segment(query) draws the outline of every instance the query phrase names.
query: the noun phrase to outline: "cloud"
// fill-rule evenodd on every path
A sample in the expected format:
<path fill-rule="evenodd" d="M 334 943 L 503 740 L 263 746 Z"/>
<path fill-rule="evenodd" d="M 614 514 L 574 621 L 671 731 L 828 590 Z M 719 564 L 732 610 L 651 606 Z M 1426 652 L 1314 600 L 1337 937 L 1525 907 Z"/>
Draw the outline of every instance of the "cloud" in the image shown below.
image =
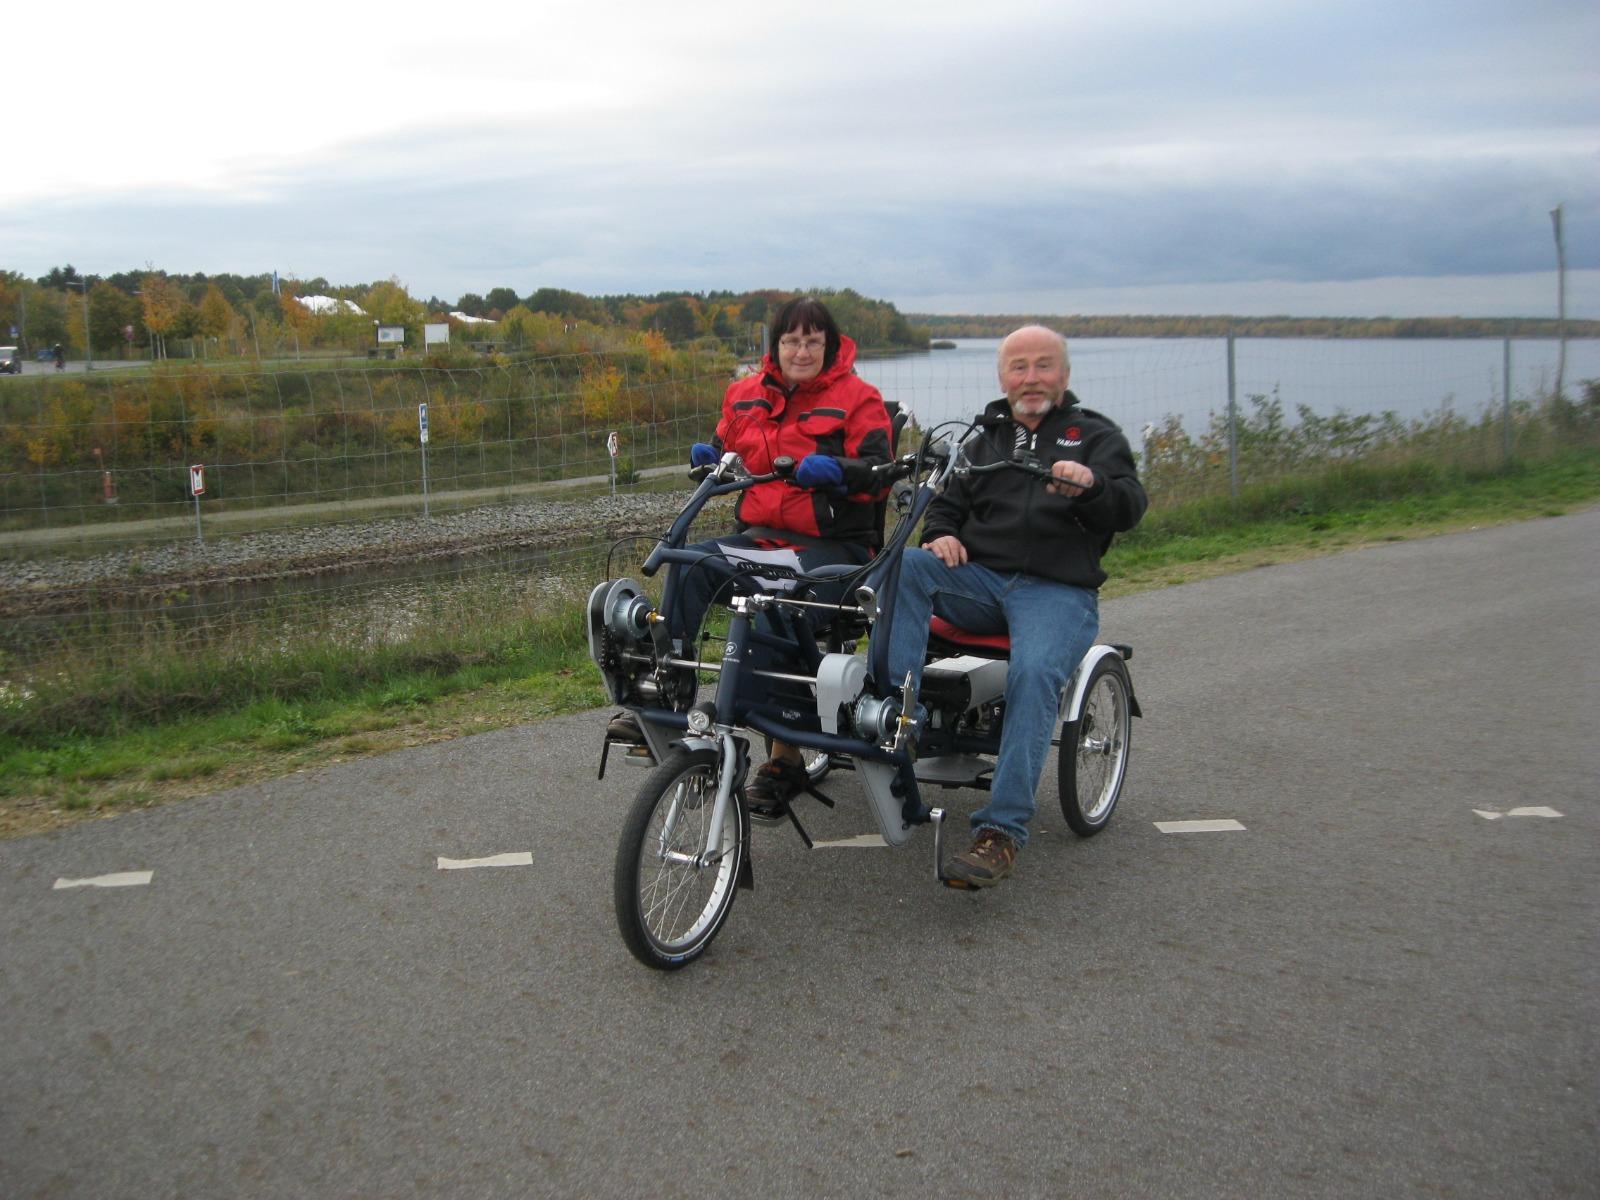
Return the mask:
<path fill-rule="evenodd" d="M 1600 267 L 1595 179 L 1599 88 L 1586 48 L 1600 41 L 1600 12 L 1591 4 L 1421 0 L 1412 4 L 1138 0 L 1118 6 L 998 0 L 984 6 L 820 3 L 803 9 L 757 12 L 725 0 L 695 7 L 694 20 L 657 5 L 515 6 L 488 0 L 467 27 L 406 30 L 364 20 L 330 28 L 338 44 L 359 44 L 375 71 L 355 72 L 320 40 L 302 50 L 293 87 L 277 76 L 293 48 L 278 30 L 321 10 L 295 0 L 238 62 L 198 53 L 192 73 L 151 69 L 134 82 L 144 111 L 183 117 L 158 139 L 115 140 L 79 167 L 74 155 L 54 155 L 0 181 L 0 233 L 11 265 L 36 274 L 67 260 L 100 272 L 151 262 L 176 270 L 289 270 L 349 282 L 397 275 L 426 295 L 552 284 L 593 292 L 838 283 L 878 295 L 1011 295 L 1228 283 L 1303 283 L 1537 272 L 1553 263 L 1547 209 L 1566 200 L 1572 267 Z M 251 104 L 195 104 L 194 97 L 244 88 Z"/>

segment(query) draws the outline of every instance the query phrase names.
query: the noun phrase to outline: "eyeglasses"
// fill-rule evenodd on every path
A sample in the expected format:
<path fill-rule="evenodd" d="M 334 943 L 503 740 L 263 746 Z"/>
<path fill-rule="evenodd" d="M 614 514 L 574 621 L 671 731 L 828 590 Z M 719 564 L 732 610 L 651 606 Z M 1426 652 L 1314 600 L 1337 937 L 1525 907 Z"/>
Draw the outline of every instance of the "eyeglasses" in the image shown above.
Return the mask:
<path fill-rule="evenodd" d="M 787 335 L 779 338 L 778 343 L 781 349 L 792 352 L 803 349 L 812 353 L 819 353 L 825 349 L 826 340 L 823 336 L 801 337 Z"/>

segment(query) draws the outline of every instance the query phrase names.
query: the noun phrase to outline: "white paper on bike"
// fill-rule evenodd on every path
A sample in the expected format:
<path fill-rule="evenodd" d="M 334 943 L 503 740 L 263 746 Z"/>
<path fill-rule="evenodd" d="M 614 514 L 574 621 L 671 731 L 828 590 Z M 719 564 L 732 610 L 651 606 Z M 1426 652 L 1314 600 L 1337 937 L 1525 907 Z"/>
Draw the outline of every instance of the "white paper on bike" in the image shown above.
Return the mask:
<path fill-rule="evenodd" d="M 718 543 L 724 554 L 730 561 L 747 563 L 767 570 L 749 572 L 755 583 L 764 590 L 775 592 L 792 592 L 797 586 L 796 576 L 802 567 L 797 552 L 791 548 L 759 549 Z"/>

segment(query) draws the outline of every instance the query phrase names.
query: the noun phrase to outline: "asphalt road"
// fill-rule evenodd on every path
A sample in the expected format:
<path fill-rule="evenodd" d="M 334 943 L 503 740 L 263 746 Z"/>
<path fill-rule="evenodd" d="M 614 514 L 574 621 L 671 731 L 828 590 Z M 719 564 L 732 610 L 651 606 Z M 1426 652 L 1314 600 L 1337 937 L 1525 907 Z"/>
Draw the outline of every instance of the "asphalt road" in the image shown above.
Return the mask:
<path fill-rule="evenodd" d="M 1087 843 L 1069 836 L 1048 794 L 1015 878 L 988 895 L 944 891 L 931 882 L 931 835 L 904 849 L 805 849 L 788 830 L 756 830 L 755 883 L 704 960 L 673 976 L 646 971 L 627 956 L 612 925 L 611 862 L 624 804 L 643 774 L 621 766 L 596 785 L 597 713 L 430 746 L 0 846 L 0 1196 L 17 1197 L 494 1197 L 559 1196 L 1594 1197 L 1600 1189 L 1600 858 L 1595 797 L 1600 776 L 1600 511 L 1299 562 L 1107 603 L 1104 636 L 1133 643 L 1140 701 L 1131 781 L 1112 828 Z M 841 839 L 871 828 L 863 806 L 847 802 L 814 832 Z M 531 851 L 532 865 L 441 871 L 438 861 Z M 1155 822 L 1228 818 L 1242 831 L 1171 835 Z M 148 870 L 149 882 L 115 889 L 57 883 Z"/>
<path fill-rule="evenodd" d="M 0 381 L 21 376 L 56 374 L 56 369 L 52 360 L 40 362 L 30 357 L 22 361 L 23 370 L 17 376 L 9 373 L 0 374 Z M 112 370 L 130 366 L 148 365 L 147 360 L 131 360 L 110 359 L 95 361 L 93 371 Z M 69 359 L 63 369 L 63 373 L 83 373 L 91 368 L 81 359 Z"/>

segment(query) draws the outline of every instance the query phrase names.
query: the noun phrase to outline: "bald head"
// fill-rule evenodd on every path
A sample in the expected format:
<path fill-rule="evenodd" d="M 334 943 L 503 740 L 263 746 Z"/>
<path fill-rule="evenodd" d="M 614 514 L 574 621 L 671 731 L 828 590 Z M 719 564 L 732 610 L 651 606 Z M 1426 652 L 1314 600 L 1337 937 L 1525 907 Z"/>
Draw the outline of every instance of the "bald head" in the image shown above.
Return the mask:
<path fill-rule="evenodd" d="M 1046 413 L 1062 401 L 1068 385 L 1069 369 L 1065 339 L 1059 332 L 1037 325 L 1030 325 L 1015 330 L 1002 341 L 998 358 L 999 382 L 1009 402 L 1013 418 L 1031 429 L 1036 429 Z"/>
<path fill-rule="evenodd" d="M 1047 339 L 1058 349 L 1064 370 L 1071 369 L 1065 336 L 1056 331 L 1038 324 L 1030 324 L 1014 330 L 1002 340 L 998 354 L 999 367 L 1003 371 L 1008 350 L 1013 349 L 1013 339 L 1020 339 L 1030 344 L 1042 344 L 1042 339 Z"/>

